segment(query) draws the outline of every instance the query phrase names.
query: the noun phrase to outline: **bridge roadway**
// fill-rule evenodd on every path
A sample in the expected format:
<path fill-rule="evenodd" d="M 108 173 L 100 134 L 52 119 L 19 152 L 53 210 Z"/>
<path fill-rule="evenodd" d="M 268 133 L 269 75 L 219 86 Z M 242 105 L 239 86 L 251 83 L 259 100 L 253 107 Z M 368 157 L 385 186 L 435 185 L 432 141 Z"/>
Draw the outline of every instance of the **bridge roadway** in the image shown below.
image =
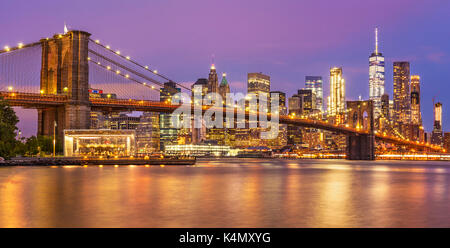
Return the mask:
<path fill-rule="evenodd" d="M 89 98 L 92 111 L 137 111 L 160 112 L 171 113 L 181 105 L 166 104 L 162 102 L 156 101 L 124 99 Z M 26 108 L 43 108 L 56 106 L 70 103 L 67 96 L 63 95 L 58 95 L 31 93 L 11 92 L 0 91 L 0 98 L 8 101 L 11 106 L 18 106 Z M 325 130 L 346 135 L 369 135 L 369 131 L 352 128 L 344 125 L 337 125 L 323 121 L 301 118 L 285 115 L 280 115 L 278 121 L 282 124 L 291 124 L 297 126 L 307 127 Z M 427 149 L 434 152 L 443 152 L 442 148 L 434 145 L 406 140 L 385 134 L 375 132 L 374 135 L 377 140 L 393 144 L 411 147 L 417 149 Z M 244 117 L 248 118 L 250 114 L 247 110 Z M 210 107 L 203 106 L 203 113 Z M 236 108 L 233 114 L 241 113 Z M 270 120 L 270 113 L 268 117 Z"/>

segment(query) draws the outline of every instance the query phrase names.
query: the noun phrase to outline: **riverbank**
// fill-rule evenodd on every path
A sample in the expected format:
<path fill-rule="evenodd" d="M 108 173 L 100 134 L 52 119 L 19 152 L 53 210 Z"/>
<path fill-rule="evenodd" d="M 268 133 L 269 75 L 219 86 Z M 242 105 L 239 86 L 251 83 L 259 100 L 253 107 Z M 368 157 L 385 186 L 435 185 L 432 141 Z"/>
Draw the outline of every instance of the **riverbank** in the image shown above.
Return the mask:
<path fill-rule="evenodd" d="M 82 165 L 194 165 L 197 159 L 193 158 L 185 158 L 181 159 L 175 158 L 154 158 L 150 159 L 134 158 L 113 158 L 109 159 L 101 158 L 67 158 L 63 157 L 59 158 L 44 158 L 17 158 L 10 160 L 1 161 L 0 166 L 40 166 L 77 165 L 81 166 Z"/>

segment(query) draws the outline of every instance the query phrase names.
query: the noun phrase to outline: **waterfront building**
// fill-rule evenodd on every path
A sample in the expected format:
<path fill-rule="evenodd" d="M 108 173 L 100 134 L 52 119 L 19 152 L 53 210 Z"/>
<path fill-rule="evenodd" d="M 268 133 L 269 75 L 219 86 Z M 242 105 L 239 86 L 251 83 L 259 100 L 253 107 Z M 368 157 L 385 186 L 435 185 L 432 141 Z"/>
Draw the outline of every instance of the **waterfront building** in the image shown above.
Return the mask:
<path fill-rule="evenodd" d="M 406 124 L 411 122 L 411 111 L 410 88 L 410 66 L 409 62 L 401 61 L 403 62 L 393 62 L 393 92 L 394 90 L 393 99 L 394 103 L 393 118 L 395 124 L 397 125 Z"/>
<path fill-rule="evenodd" d="M 103 121 L 103 128 L 107 129 L 118 130 L 132 130 L 136 129 L 140 122 L 140 117 L 133 116 L 129 116 L 126 114 L 121 114 L 117 115 L 114 115 L 105 117 Z"/>
<path fill-rule="evenodd" d="M 443 141 L 442 122 L 442 103 L 438 102 L 439 103 L 434 104 L 434 122 L 432 134 L 431 141 L 432 144 L 442 146 Z"/>
<path fill-rule="evenodd" d="M 450 151 L 450 132 L 445 132 L 444 135 L 444 148 L 448 154 Z"/>
<path fill-rule="evenodd" d="M 330 95 L 328 98 L 328 114 L 329 120 L 334 123 L 339 124 L 344 122 L 345 114 L 345 81 L 343 77 L 343 72 L 341 67 L 334 67 L 330 69 Z"/>
<path fill-rule="evenodd" d="M 200 144 L 196 144 L 174 145 L 167 145 L 166 147 L 165 154 L 169 156 L 183 156 L 204 157 L 214 157 L 233 156 L 237 156 L 237 150 L 233 149 L 229 146 L 220 145 L 207 143 L 202 143 Z"/>
<path fill-rule="evenodd" d="M 172 124 L 171 115 L 170 113 L 159 113 L 160 127 L 160 150 L 164 150 L 166 145 L 178 144 L 178 135 L 179 129 L 175 128 Z M 172 96 L 177 93 L 181 92 L 181 89 L 176 87 L 178 86 L 173 82 L 166 82 L 163 87 L 160 91 L 160 102 L 169 103 L 172 101 Z"/>
<path fill-rule="evenodd" d="M 315 94 L 316 100 L 315 105 L 318 110 L 322 112 L 323 110 L 323 81 L 321 76 L 306 76 L 305 79 L 305 88 L 308 90 L 313 90 L 311 91 Z"/>
<path fill-rule="evenodd" d="M 70 130 L 66 129 L 64 132 L 64 156 L 69 157 L 104 157 L 102 158 L 111 157 L 116 157 L 134 156 L 136 151 L 136 145 L 135 140 L 136 134 L 136 130 L 112 130 L 100 129 L 94 130 L 90 129 L 84 130 L 85 129 Z"/>
<path fill-rule="evenodd" d="M 416 75 L 412 75 L 411 78 L 411 97 L 410 95 L 411 101 L 411 122 L 412 124 L 421 126 L 422 125 L 422 121 L 420 103 L 420 76 Z"/>
<path fill-rule="evenodd" d="M 136 129 L 136 146 L 137 154 L 150 154 L 156 152 L 160 150 L 160 144 L 159 121 L 159 113 L 151 112 L 143 112 L 142 116 L 140 117 L 140 121 Z"/>
<path fill-rule="evenodd" d="M 370 55 L 369 60 L 369 99 L 373 100 L 374 106 L 374 119 L 376 120 L 380 117 L 381 113 L 381 99 L 385 91 L 385 59 L 383 55 L 379 52 L 378 45 L 378 30 L 376 27 L 375 32 L 375 48 L 374 52 Z M 377 125 L 374 127 L 377 128 Z"/>

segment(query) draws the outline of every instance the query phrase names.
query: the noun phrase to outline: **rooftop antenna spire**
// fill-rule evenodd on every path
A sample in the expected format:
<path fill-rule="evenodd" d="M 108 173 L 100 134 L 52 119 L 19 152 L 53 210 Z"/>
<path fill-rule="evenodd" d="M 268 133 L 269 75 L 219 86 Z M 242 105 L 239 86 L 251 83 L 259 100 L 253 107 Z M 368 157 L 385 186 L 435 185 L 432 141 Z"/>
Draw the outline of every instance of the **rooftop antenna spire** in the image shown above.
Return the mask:
<path fill-rule="evenodd" d="M 378 28 L 375 28 L 375 54 L 378 54 Z"/>
<path fill-rule="evenodd" d="M 68 29 L 66 25 L 66 22 L 64 22 L 64 34 L 67 34 L 68 33 Z"/>

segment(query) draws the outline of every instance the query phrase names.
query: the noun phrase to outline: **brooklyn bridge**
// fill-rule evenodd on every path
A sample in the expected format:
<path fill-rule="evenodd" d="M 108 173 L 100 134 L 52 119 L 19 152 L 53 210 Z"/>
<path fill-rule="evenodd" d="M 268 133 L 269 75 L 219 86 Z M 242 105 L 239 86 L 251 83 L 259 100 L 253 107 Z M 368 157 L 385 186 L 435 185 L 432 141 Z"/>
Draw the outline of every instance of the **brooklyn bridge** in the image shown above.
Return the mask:
<path fill-rule="evenodd" d="M 54 135 L 54 122 L 56 122 L 56 134 L 61 138 L 65 129 L 90 129 L 90 111 L 112 112 L 129 111 L 163 112 L 172 113 L 179 105 L 159 101 L 159 94 L 164 86 L 163 82 L 172 82 L 184 90 L 190 91 L 190 88 L 176 82 L 149 66 L 141 64 L 113 49 L 97 40 L 93 40 L 89 32 L 72 30 L 64 34 L 59 34 L 28 44 L 19 43 L 16 47 L 6 47 L 0 51 L 0 97 L 7 101 L 12 106 L 37 109 L 38 113 L 38 135 Z M 354 106 L 347 112 L 349 123 L 343 124 L 335 124 L 303 116 L 280 115 L 279 119 L 280 123 L 325 130 L 347 136 L 346 158 L 353 160 L 375 160 L 375 142 L 384 142 L 419 150 L 433 152 L 443 152 L 441 147 L 428 144 L 423 142 L 411 141 L 400 136 L 374 131 L 372 101 L 353 101 L 346 104 Z M 108 97 L 102 98 L 90 97 L 90 88 L 100 88 L 108 92 L 120 92 L 120 98 Z M 368 113 L 369 125 L 362 125 L 364 112 Z M 235 113 L 244 111 L 245 117 L 249 116 L 249 111 L 234 109 Z"/>

